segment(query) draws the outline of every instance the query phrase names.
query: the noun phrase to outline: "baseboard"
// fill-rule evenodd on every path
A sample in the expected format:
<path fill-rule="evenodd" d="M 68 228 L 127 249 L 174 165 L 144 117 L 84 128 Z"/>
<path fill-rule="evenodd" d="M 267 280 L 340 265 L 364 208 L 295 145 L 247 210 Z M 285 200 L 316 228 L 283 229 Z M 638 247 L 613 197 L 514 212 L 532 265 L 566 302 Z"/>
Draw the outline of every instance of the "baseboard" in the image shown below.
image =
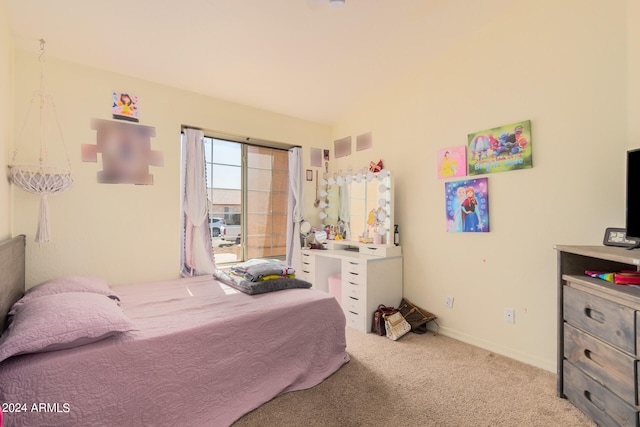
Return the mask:
<path fill-rule="evenodd" d="M 551 361 L 533 356 L 529 354 L 489 341 L 481 339 L 471 335 L 465 334 L 449 328 L 440 326 L 438 329 L 439 334 L 479 347 L 533 366 L 555 373 L 557 372 L 556 364 L 555 360 Z M 435 324 L 429 328 L 435 330 Z"/>

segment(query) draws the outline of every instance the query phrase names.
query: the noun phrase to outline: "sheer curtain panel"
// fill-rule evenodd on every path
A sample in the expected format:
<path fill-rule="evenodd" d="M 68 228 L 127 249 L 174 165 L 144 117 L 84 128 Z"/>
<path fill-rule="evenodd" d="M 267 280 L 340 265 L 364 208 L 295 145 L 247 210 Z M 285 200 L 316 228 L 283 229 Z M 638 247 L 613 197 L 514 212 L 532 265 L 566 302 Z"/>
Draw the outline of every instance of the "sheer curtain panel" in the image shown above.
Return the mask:
<path fill-rule="evenodd" d="M 286 247 L 286 262 L 296 270 L 301 270 L 301 260 L 300 223 L 303 217 L 302 184 L 302 149 L 299 147 L 295 147 L 289 150 L 289 190 L 288 199 Z"/>
<path fill-rule="evenodd" d="M 182 151 L 183 165 L 183 220 L 181 272 L 183 276 L 213 274 L 216 270 L 208 221 L 208 208 L 205 159 L 204 154 L 203 131 L 185 128 Z"/>

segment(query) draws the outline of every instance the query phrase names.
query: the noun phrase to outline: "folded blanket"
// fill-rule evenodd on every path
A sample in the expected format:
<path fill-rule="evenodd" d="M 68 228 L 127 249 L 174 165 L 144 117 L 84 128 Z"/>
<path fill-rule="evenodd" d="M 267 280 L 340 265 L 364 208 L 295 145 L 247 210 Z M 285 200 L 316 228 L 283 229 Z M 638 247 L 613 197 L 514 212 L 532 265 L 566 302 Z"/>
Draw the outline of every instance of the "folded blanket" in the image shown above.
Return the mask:
<path fill-rule="evenodd" d="M 242 277 L 220 271 L 218 271 L 213 275 L 220 281 L 240 291 L 250 295 L 260 294 L 270 292 L 295 288 L 311 288 L 312 284 L 303 280 L 289 277 L 259 281 L 249 281 L 242 278 Z"/>
<path fill-rule="evenodd" d="M 295 270 L 284 262 L 276 259 L 252 259 L 242 263 L 233 265 L 230 269 L 233 274 L 243 277 L 246 280 L 253 281 L 257 281 L 266 276 L 276 275 L 285 276 L 295 273 Z"/>

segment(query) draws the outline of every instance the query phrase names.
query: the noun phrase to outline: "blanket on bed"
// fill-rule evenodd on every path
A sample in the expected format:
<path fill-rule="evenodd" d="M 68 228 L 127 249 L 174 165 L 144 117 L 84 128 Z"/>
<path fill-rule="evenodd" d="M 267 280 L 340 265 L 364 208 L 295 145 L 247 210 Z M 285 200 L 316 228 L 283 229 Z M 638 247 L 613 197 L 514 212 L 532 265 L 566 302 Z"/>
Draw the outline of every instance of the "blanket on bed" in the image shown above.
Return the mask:
<path fill-rule="evenodd" d="M 345 338 L 345 317 L 334 297 L 320 291 L 295 289 L 252 296 L 237 291 L 209 276 L 202 276 L 171 281 L 115 287 L 125 313 L 139 330 L 75 348 L 13 357 L 0 363 L 0 401 L 10 403 L 44 403 L 61 410 L 4 413 L 3 426 L 170 426 L 228 426 L 243 415 L 282 393 L 309 388 L 321 382 L 349 360 Z"/>

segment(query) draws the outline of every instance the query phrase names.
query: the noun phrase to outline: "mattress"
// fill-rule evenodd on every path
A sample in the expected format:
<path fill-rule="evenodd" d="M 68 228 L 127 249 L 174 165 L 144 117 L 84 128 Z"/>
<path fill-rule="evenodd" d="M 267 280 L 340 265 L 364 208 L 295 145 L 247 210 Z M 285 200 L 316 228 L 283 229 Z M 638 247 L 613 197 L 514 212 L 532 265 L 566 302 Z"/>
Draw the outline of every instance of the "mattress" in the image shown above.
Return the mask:
<path fill-rule="evenodd" d="M 227 426 L 249 411 L 285 392 L 310 388 L 320 383 L 349 360 L 346 350 L 344 316 L 337 302 L 331 295 L 313 289 L 292 289 L 257 295 L 246 295 L 210 277 L 203 276 L 169 281 L 115 287 L 125 312 L 135 324 L 138 330 L 75 348 L 13 357 L 0 363 L 0 401 L 4 408 L 3 426 L 148 426 L 152 425 Z"/>

